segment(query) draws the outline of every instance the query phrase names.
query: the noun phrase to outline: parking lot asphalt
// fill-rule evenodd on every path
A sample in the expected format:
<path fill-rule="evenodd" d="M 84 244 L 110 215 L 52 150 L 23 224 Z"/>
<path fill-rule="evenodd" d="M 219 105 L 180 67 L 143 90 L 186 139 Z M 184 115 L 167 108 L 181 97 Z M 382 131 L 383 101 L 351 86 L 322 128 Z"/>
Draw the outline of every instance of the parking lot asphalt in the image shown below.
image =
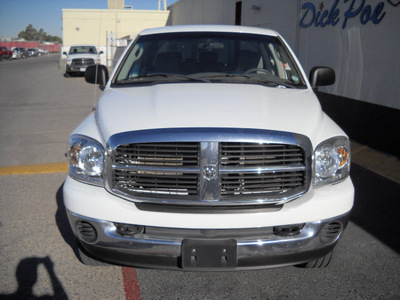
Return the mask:
<path fill-rule="evenodd" d="M 400 184 L 400 161 L 397 157 L 377 151 L 371 148 L 364 145 L 359 144 L 356 142 L 351 142 L 352 154 L 352 159 L 353 163 L 363 167 L 392 181 Z"/>
<path fill-rule="evenodd" d="M 58 64 L 58 54 L 25 60 L 0 63 L 0 203 L 0 299 L 36 299 L 42 297 L 52 299 L 322 299 L 400 299 L 400 230 L 397 224 L 400 196 L 399 159 L 352 142 L 353 161 L 351 174 L 356 190 L 355 204 L 349 225 L 342 239 L 335 250 L 334 260 L 327 269 L 306 270 L 292 267 L 240 272 L 187 272 L 140 269 L 115 266 L 99 267 L 89 267 L 81 264 L 77 258 L 77 250 L 73 235 L 69 227 L 62 198 L 62 186 L 66 176 L 65 151 L 69 133 L 91 111 L 93 103 L 99 96 L 98 90 L 84 82 L 82 77 L 65 78 Z M 30 80 L 17 81 L 22 75 Z M 50 172 L 54 166 L 60 167 Z"/>

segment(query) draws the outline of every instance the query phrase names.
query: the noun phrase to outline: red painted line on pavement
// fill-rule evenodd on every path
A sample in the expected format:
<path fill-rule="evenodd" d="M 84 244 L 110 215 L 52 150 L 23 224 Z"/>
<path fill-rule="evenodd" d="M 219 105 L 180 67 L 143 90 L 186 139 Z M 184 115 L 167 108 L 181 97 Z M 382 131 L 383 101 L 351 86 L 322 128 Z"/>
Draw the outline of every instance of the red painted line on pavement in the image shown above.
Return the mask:
<path fill-rule="evenodd" d="M 131 267 L 122 267 L 122 271 L 124 286 L 126 298 L 126 300 L 141 300 L 141 296 L 138 279 L 137 278 L 136 269 Z"/>

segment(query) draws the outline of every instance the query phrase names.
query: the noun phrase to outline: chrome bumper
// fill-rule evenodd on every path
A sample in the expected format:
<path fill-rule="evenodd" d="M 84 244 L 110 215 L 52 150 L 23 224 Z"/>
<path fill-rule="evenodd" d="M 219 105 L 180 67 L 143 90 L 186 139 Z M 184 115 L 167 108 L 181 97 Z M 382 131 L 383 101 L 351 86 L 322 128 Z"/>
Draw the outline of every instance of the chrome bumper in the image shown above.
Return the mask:
<path fill-rule="evenodd" d="M 284 235 L 277 233 L 275 227 L 251 229 L 215 230 L 168 229 L 143 230 L 129 237 L 121 235 L 113 222 L 92 219 L 77 215 L 67 210 L 70 223 L 75 235 L 88 255 L 99 260 L 115 264 L 138 267 L 165 269 L 181 269 L 207 271 L 214 270 L 235 270 L 256 269 L 299 264 L 319 258 L 332 251 L 348 222 L 349 214 L 344 215 L 336 218 L 301 224 L 301 230 L 293 235 Z M 234 251 L 234 263 L 225 268 L 221 265 L 195 266 L 184 262 L 185 245 L 189 240 L 191 245 L 196 245 L 196 241 L 210 243 L 210 245 L 225 245 L 227 240 L 234 241 L 234 246 L 230 246 Z"/>
<path fill-rule="evenodd" d="M 70 65 L 66 65 L 66 72 L 80 72 L 84 73 L 86 70 L 86 68 L 90 65 L 82 65 L 78 66 Z"/>

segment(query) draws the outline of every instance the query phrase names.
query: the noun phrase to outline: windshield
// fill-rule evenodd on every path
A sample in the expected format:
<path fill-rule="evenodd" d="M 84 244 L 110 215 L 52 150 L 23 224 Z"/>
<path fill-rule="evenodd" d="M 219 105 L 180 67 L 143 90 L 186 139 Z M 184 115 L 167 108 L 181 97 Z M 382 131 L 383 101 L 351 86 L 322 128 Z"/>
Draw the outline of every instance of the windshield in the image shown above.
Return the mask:
<path fill-rule="evenodd" d="M 82 54 L 84 53 L 97 54 L 96 48 L 93 46 L 72 46 L 69 51 L 69 54 Z"/>
<path fill-rule="evenodd" d="M 159 34 L 140 36 L 132 46 L 119 69 L 113 82 L 113 85 L 148 84 L 171 82 L 195 81 L 242 83 L 251 83 L 287 87 L 304 88 L 305 84 L 296 66 L 288 52 L 277 37 L 262 35 L 238 33 L 210 32 Z"/>

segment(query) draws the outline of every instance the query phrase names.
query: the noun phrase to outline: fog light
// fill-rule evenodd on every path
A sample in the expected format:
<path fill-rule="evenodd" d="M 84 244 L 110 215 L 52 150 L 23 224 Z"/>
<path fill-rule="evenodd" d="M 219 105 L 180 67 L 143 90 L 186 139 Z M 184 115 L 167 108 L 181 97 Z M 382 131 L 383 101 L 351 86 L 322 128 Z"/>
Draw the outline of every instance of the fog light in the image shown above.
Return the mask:
<path fill-rule="evenodd" d="M 134 225 L 130 224 L 126 224 L 114 223 L 115 226 L 118 234 L 122 236 L 132 236 L 139 233 L 143 232 L 143 226 Z"/>
<path fill-rule="evenodd" d="M 277 226 L 273 228 L 274 234 L 280 236 L 294 236 L 298 234 L 300 234 L 301 229 L 303 228 L 304 224 L 295 224 L 293 225 Z"/>

